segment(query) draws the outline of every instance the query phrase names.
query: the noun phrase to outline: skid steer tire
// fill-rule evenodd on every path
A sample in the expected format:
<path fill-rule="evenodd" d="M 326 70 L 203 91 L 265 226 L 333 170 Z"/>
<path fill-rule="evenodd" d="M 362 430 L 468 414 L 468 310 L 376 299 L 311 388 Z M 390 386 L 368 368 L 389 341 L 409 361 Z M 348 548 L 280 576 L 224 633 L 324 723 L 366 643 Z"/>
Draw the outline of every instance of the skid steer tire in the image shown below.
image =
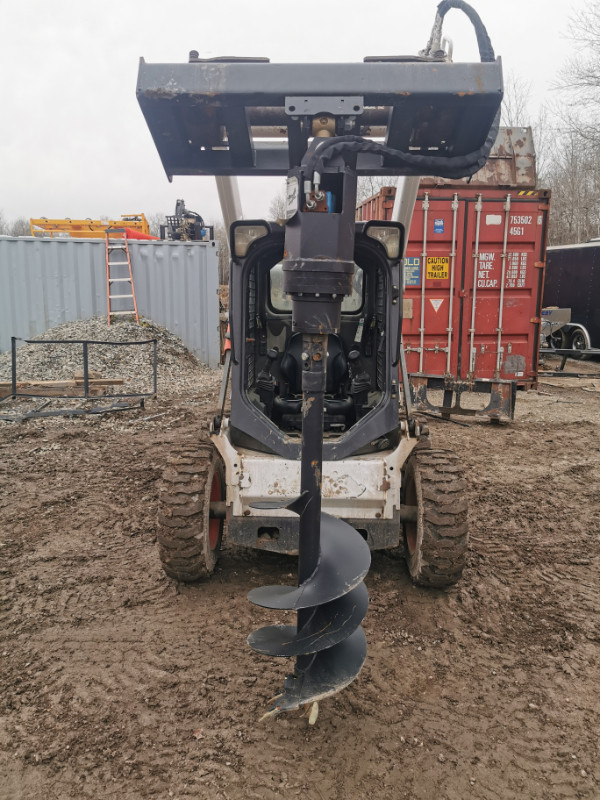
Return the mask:
<path fill-rule="evenodd" d="M 407 461 L 403 472 L 402 499 L 403 504 L 417 507 L 417 521 L 404 521 L 405 558 L 413 582 L 418 585 L 439 588 L 446 588 L 456 583 L 462 575 L 468 549 L 468 524 L 467 517 L 468 505 L 466 495 L 467 483 L 457 456 L 450 451 L 432 449 L 413 452 Z"/>
<path fill-rule="evenodd" d="M 223 532 L 223 520 L 211 517 L 210 510 L 211 501 L 225 500 L 225 486 L 224 469 L 219 455 L 211 444 L 183 443 L 171 451 L 159 485 L 157 538 L 160 561 L 167 575 L 182 582 L 193 582 L 207 577 L 214 571 L 219 555 Z"/>

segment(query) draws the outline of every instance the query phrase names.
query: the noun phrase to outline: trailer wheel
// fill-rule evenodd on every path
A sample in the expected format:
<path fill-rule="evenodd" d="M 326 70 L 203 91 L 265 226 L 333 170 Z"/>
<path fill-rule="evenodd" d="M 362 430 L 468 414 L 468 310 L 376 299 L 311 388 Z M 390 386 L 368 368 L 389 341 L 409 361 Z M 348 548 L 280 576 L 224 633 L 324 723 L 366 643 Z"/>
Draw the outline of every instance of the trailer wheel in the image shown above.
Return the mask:
<path fill-rule="evenodd" d="M 157 533 L 159 556 L 164 570 L 168 576 L 183 582 L 192 582 L 207 577 L 213 572 L 217 562 L 222 540 L 224 520 L 211 515 L 210 507 L 211 501 L 225 500 L 225 481 L 223 464 L 216 450 L 209 444 L 183 443 L 169 455 L 159 488 L 158 529 Z"/>
<path fill-rule="evenodd" d="M 444 588 L 455 584 L 461 577 L 465 564 L 468 547 L 467 499 L 465 495 L 467 485 L 462 467 L 456 455 L 449 451 L 433 449 L 413 452 L 406 463 L 403 475 L 402 498 L 403 505 L 416 508 L 416 521 L 404 521 L 405 558 L 413 583 L 422 586 Z"/>
<path fill-rule="evenodd" d="M 590 343 L 587 338 L 583 330 L 577 328 L 571 333 L 570 340 L 570 345 L 572 349 L 578 350 L 582 350 L 589 349 Z"/>
<path fill-rule="evenodd" d="M 565 333 L 562 329 L 558 329 L 560 330 L 553 331 L 548 338 L 551 346 L 555 349 L 563 349 L 567 348 L 568 344 L 568 339 Z"/>

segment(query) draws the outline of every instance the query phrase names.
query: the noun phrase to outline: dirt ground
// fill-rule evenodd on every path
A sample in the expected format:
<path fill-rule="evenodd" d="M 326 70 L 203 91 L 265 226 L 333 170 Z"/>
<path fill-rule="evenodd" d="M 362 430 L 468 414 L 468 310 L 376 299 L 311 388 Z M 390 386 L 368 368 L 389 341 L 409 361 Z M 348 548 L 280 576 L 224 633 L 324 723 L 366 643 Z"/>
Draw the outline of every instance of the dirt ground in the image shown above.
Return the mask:
<path fill-rule="evenodd" d="M 426 591 L 412 586 L 403 562 L 375 553 L 367 582 L 371 600 L 365 626 L 369 647 L 364 669 L 352 686 L 323 704 L 314 728 L 297 712 L 258 723 L 269 698 L 279 691 L 289 662 L 258 657 L 246 645 L 246 635 L 275 616 L 250 604 L 245 597 L 253 586 L 294 581 L 295 559 L 226 549 L 213 579 L 197 586 L 180 586 L 163 576 L 154 545 L 158 478 L 170 443 L 194 429 L 214 401 L 200 381 L 192 395 L 150 403 L 142 410 L 99 418 L 0 423 L 0 676 L 0 797 L 4 800 L 192 798 L 346 800 L 405 797 L 417 800 L 600 798 L 600 564 L 599 560 L 600 394 L 590 380 L 559 385 L 540 384 L 540 392 L 519 393 L 515 423 L 499 426 L 473 420 L 468 427 L 431 420 L 433 443 L 461 452 L 469 476 L 471 547 L 468 567 L 460 584 L 449 592 Z"/>

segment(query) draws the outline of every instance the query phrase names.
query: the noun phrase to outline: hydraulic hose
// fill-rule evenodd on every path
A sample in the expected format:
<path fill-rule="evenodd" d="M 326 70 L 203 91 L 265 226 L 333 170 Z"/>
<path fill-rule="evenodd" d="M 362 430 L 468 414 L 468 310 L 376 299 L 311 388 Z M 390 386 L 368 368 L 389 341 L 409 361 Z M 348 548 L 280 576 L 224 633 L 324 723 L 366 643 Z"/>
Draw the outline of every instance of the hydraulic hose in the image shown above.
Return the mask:
<path fill-rule="evenodd" d="M 438 13 L 443 19 L 445 15 L 450 8 L 456 8 L 463 11 L 468 17 L 472 23 L 476 33 L 481 61 L 484 62 L 493 62 L 495 59 L 495 53 L 490 38 L 482 21 L 475 9 L 463 0 L 442 0 L 438 7 Z"/>
<path fill-rule="evenodd" d="M 315 182 L 320 184 L 320 177 L 325 163 L 336 157 L 347 153 L 368 152 L 383 156 L 388 160 L 390 166 L 401 167 L 405 176 L 415 176 L 430 174 L 452 179 L 471 176 L 484 166 L 498 134 L 501 112 L 499 108 L 485 142 L 479 149 L 461 156 L 433 156 L 416 154 L 394 149 L 382 144 L 353 135 L 335 137 L 325 140 L 308 155 L 305 164 L 305 175 L 310 176 L 316 173 Z M 428 43 L 422 54 L 427 57 L 440 46 L 443 19 L 451 8 L 459 9 L 465 13 L 473 24 L 477 39 L 481 62 L 492 62 L 496 59 L 488 32 L 476 11 L 463 0 L 443 0 L 438 6 L 436 20 Z"/>
<path fill-rule="evenodd" d="M 393 149 L 382 144 L 365 139 L 359 136 L 342 136 L 327 140 L 316 149 L 307 160 L 305 174 L 322 174 L 324 164 L 339 155 L 352 152 L 369 152 L 387 157 L 391 166 L 403 167 L 402 175 L 415 176 L 431 174 L 446 178 L 458 178 L 467 177 L 474 174 L 485 165 L 498 134 L 500 119 L 500 109 L 495 117 L 483 147 L 462 156 L 432 156 L 415 154 Z"/>

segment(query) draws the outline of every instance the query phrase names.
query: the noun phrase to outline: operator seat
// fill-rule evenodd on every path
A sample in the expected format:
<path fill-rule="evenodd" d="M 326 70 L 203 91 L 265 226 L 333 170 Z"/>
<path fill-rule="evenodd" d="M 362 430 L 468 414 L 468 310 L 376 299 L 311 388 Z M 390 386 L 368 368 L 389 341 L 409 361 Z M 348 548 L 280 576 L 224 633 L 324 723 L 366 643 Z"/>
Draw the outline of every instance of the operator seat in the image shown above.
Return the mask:
<path fill-rule="evenodd" d="M 346 393 L 346 385 L 348 378 L 348 363 L 340 337 L 334 333 L 328 336 L 326 385 L 324 403 L 327 426 L 327 417 L 336 418 L 334 421 L 349 427 L 355 420 L 353 399 Z M 287 394 L 275 396 L 273 406 L 276 417 L 280 419 L 285 415 L 301 415 L 302 405 L 302 333 L 296 333 L 291 336 L 280 362 L 280 373 L 287 385 Z"/>

